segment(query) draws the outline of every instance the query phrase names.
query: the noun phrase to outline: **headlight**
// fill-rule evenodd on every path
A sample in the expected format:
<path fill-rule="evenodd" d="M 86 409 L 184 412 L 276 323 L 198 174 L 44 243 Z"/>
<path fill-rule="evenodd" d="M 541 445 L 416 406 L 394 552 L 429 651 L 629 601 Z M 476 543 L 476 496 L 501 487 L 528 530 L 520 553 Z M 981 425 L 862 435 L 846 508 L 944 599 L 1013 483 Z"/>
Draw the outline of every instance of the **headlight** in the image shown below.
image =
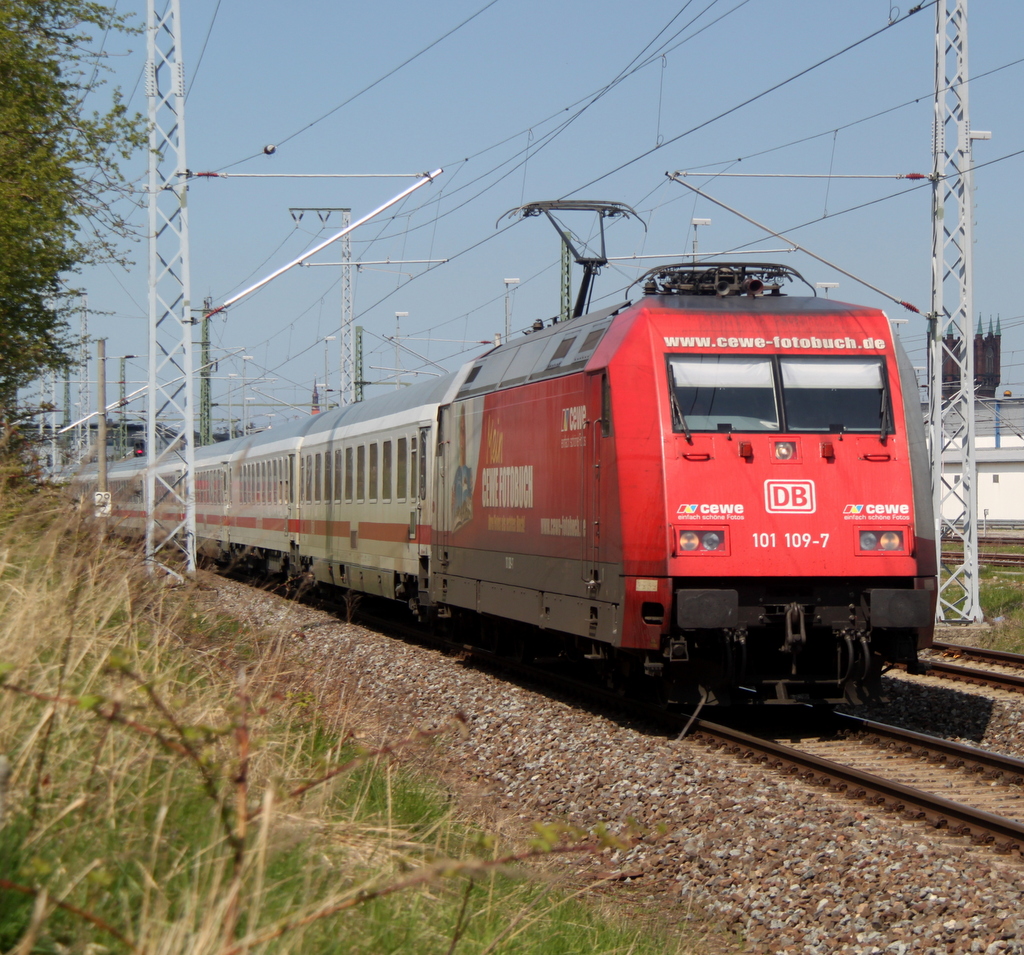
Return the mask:
<path fill-rule="evenodd" d="M 726 554 L 726 533 L 724 529 L 715 530 L 678 530 L 678 553 L 709 553 Z"/>
<path fill-rule="evenodd" d="M 774 455 L 779 460 L 790 460 L 795 457 L 796 451 L 796 446 L 795 442 L 785 441 L 781 441 L 774 444 Z"/>
<path fill-rule="evenodd" d="M 879 541 L 880 549 L 889 551 L 904 550 L 903 539 L 903 534 L 900 532 L 889 531 L 881 534 Z"/>
<path fill-rule="evenodd" d="M 859 550 L 864 551 L 887 551 L 892 552 L 905 550 L 904 537 L 904 531 L 876 531 L 860 530 L 859 535 Z"/>
<path fill-rule="evenodd" d="M 702 535 L 701 542 L 704 549 L 710 551 L 716 550 L 722 545 L 722 538 L 720 534 L 716 532 L 707 532 Z"/>

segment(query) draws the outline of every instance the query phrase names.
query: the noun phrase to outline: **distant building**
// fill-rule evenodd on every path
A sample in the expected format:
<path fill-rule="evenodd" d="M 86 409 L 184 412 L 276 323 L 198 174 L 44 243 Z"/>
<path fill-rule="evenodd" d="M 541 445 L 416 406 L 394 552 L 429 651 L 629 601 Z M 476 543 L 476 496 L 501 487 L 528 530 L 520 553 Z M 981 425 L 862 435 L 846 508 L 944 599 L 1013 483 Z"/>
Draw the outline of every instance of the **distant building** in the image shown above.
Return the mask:
<path fill-rule="evenodd" d="M 987 523 L 1014 523 L 1024 525 L 1024 398 L 1005 394 L 1000 398 L 978 398 L 975 407 L 975 458 L 977 473 L 976 489 L 979 525 L 984 529 Z M 953 452 L 943 454 L 943 465 L 958 466 L 959 456 Z"/>
<path fill-rule="evenodd" d="M 979 398 L 994 398 L 1000 380 L 1001 344 L 1001 322 L 998 318 L 994 329 L 990 318 L 988 334 L 983 333 L 980 315 L 974 341 L 975 394 Z M 942 373 L 942 387 L 944 397 L 948 397 L 958 390 L 960 382 L 959 367 L 953 359 L 948 356 L 944 359 Z M 948 335 L 945 340 L 946 351 L 958 352 L 960 343 L 953 335 Z"/>
<path fill-rule="evenodd" d="M 1015 523 L 1024 525 L 1024 398 L 1012 396 L 1009 391 L 998 392 L 1001 370 L 1001 323 L 997 317 L 994 327 L 990 318 L 987 334 L 980 317 L 974 339 L 975 397 L 975 458 L 977 470 L 976 488 L 979 525 L 983 532 L 988 523 Z M 947 358 L 944 362 L 942 379 L 943 396 L 948 397 L 959 388 L 959 371 L 955 362 Z M 959 467 L 959 457 L 954 451 L 943 455 L 944 465 Z M 956 351 L 958 341 L 950 335 L 946 340 L 947 350 Z"/>

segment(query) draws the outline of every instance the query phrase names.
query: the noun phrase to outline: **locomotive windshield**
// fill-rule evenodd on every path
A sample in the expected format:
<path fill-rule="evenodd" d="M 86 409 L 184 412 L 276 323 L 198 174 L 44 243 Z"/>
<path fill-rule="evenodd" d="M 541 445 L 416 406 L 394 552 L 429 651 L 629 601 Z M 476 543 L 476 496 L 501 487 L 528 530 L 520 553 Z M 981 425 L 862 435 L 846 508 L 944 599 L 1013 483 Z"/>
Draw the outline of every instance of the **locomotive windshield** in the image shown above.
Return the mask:
<path fill-rule="evenodd" d="M 675 430 L 717 431 L 723 428 L 741 431 L 779 431 L 779 416 L 773 380 L 772 359 L 741 356 L 683 355 L 669 357 L 676 415 Z"/>
<path fill-rule="evenodd" d="M 780 359 L 785 417 L 789 431 L 835 432 L 840 431 L 880 431 L 884 424 L 883 417 L 887 404 L 884 386 L 884 369 L 880 358 L 793 357 Z"/>
<path fill-rule="evenodd" d="M 734 431 L 741 432 L 882 432 L 888 431 L 889 405 L 883 360 L 878 357 L 763 357 L 724 355 L 668 355 L 674 428 L 678 432 Z"/>

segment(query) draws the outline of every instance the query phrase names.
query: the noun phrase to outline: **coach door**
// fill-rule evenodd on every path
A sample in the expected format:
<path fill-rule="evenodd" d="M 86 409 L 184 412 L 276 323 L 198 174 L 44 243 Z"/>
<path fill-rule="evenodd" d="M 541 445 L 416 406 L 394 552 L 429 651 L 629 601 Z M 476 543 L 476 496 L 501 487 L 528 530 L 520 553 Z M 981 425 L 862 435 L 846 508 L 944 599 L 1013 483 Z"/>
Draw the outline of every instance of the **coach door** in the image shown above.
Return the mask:
<path fill-rule="evenodd" d="M 423 477 L 416 480 L 426 485 L 426 468 L 431 468 L 433 472 L 434 491 L 433 495 L 434 507 L 432 538 L 437 549 L 435 554 L 442 562 L 442 567 L 447 566 L 446 552 L 449 548 L 453 513 L 453 501 L 448 486 L 446 474 L 455 472 L 448 458 L 451 452 L 451 442 L 445 439 L 451 434 L 452 404 L 439 408 L 437 445 L 430 457 L 423 441 L 429 441 L 429 428 L 420 428 L 420 443 L 423 453 L 420 463 Z M 420 555 L 429 553 L 430 548 L 422 546 L 421 534 Z M 425 499 L 420 497 L 418 503 L 420 511 L 425 505 Z"/>
<path fill-rule="evenodd" d="M 420 534 L 420 527 L 430 523 L 431 517 L 426 510 L 428 506 L 428 486 L 430 478 L 429 470 L 432 466 L 434 454 L 431 444 L 431 428 L 421 427 L 418 434 L 419 457 L 416 467 L 416 495 L 415 510 L 410 512 L 410 539 L 415 539 L 418 543 L 418 553 L 422 556 L 429 555 L 430 549 L 429 535 Z"/>
<path fill-rule="evenodd" d="M 287 518 L 288 535 L 292 544 L 297 545 L 301 544 L 301 536 L 299 532 L 301 514 L 299 504 L 302 473 L 300 456 L 293 453 L 288 455 L 286 484 Z"/>

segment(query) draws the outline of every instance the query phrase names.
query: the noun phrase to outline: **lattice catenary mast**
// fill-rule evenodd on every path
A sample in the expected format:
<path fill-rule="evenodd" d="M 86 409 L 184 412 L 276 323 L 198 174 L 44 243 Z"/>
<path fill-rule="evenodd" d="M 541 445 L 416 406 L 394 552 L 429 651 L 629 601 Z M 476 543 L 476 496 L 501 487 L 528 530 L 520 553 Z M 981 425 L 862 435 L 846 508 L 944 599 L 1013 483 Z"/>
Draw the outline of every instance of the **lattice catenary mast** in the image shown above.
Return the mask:
<path fill-rule="evenodd" d="M 146 557 L 151 566 L 161 562 L 158 556 L 167 549 L 180 551 L 186 573 L 194 571 L 196 562 L 195 541 L 196 534 L 194 477 L 195 423 L 187 197 L 184 68 L 181 47 L 180 0 L 148 0 L 146 89 L 149 109 L 149 374 L 146 440 L 147 459 L 146 494 Z M 160 467 L 174 458 L 179 466 L 172 471 Z M 161 518 L 155 513 L 159 503 Z M 157 13 L 158 2 L 164 11 Z"/>
<path fill-rule="evenodd" d="M 936 35 L 933 164 L 933 201 L 932 300 L 929 318 L 930 404 L 929 412 L 937 551 L 942 566 L 942 538 L 963 554 L 959 564 L 948 563 L 940 577 L 937 616 L 940 621 L 966 623 L 981 619 L 978 576 L 976 459 L 975 454 L 975 393 L 972 324 L 973 187 L 972 140 L 990 138 L 990 133 L 971 132 L 968 105 L 967 0 L 938 0 L 936 7 Z"/>

